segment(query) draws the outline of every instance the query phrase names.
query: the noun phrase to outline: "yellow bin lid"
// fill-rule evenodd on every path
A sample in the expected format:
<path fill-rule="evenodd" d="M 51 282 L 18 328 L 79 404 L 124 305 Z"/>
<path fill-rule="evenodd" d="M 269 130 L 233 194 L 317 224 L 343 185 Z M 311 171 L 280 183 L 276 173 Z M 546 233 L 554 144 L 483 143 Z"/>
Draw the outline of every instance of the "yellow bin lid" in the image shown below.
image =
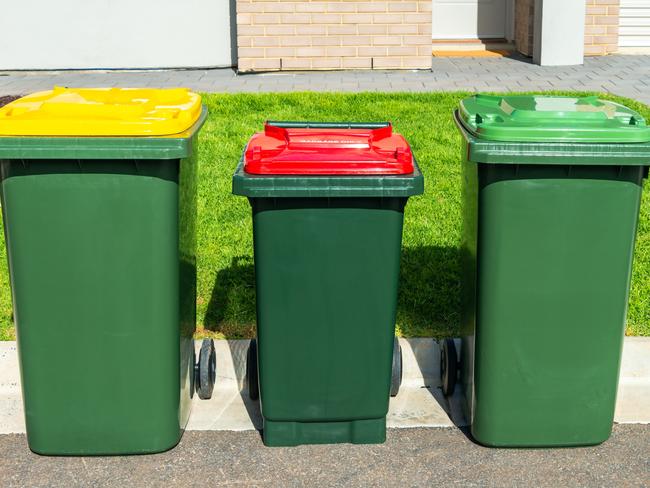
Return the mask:
<path fill-rule="evenodd" d="M 200 96 L 184 88 L 159 89 L 107 88 L 68 88 L 56 87 L 52 90 L 35 93 L 11 102 L 0 109 L 0 136 L 162 136 L 178 134 L 190 128 L 199 118 L 202 110 Z"/>

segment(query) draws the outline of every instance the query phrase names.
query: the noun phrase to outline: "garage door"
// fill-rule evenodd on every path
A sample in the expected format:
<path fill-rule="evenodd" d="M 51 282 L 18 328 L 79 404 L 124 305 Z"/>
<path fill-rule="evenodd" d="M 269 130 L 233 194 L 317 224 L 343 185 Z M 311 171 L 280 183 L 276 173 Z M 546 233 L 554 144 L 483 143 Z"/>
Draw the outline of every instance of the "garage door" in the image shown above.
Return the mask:
<path fill-rule="evenodd" d="M 619 42 L 619 47 L 650 47 L 650 0 L 621 0 L 620 5 L 620 19 Z"/>

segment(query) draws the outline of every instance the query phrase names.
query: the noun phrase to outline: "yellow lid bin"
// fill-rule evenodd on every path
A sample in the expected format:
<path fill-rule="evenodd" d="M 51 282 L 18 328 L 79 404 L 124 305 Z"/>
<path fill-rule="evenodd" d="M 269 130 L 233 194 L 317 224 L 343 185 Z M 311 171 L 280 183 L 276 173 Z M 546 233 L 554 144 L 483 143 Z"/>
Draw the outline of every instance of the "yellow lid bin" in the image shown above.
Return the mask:
<path fill-rule="evenodd" d="M 132 88 L 70 88 L 56 87 L 52 90 L 35 93 L 14 101 L 0 109 L 0 136 L 165 136 L 179 134 L 191 127 L 201 117 L 201 96 L 184 88 L 156 89 Z"/>
<path fill-rule="evenodd" d="M 11 282 L 13 309 L 21 367 L 27 441 L 33 452 L 49 455 L 121 455 L 163 452 L 177 444 L 185 428 L 194 398 L 210 398 L 214 384 L 214 345 L 207 339 L 195 354 L 193 337 L 196 319 L 196 223 L 199 131 L 207 116 L 199 95 L 184 89 L 58 88 L 22 97 L 0 108 L 0 200 Z"/>

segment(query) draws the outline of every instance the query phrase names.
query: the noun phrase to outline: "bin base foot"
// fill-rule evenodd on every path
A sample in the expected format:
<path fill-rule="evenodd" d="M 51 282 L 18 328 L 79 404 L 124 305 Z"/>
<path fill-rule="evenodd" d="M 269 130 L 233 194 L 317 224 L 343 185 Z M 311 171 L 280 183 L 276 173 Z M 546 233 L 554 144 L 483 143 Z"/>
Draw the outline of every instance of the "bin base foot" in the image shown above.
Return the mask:
<path fill-rule="evenodd" d="M 386 442 L 386 417 L 376 419 L 369 419 L 348 421 L 316 422 L 271 421 L 264 418 L 263 441 L 266 446 L 294 446 L 304 444 L 350 443 L 357 444 L 373 444 Z"/>
<path fill-rule="evenodd" d="M 485 447 L 498 448 L 529 449 L 575 448 L 582 447 L 587 447 L 600 445 L 609 439 L 610 434 L 602 435 L 582 435 L 572 436 L 570 432 L 550 437 L 547 436 L 548 428 L 546 432 L 532 433 L 523 438 L 519 435 L 505 436 L 492 436 L 486 437 L 478 436 L 472 432 L 472 437 L 475 442 Z"/>
<path fill-rule="evenodd" d="M 183 432 L 181 430 L 177 437 L 162 440 L 159 442 L 138 442 L 130 443 L 122 441 L 95 443 L 79 441 L 79 437 L 75 437 L 71 440 L 65 439 L 63 441 L 59 438 L 53 439 L 40 440 L 36 443 L 31 441 L 28 433 L 28 446 L 33 453 L 44 456 L 59 456 L 63 457 L 70 456 L 115 456 L 146 455 L 166 452 L 176 447 L 180 441 Z M 98 438 L 102 435 L 98 433 Z M 154 436 L 153 432 L 150 436 Z"/>

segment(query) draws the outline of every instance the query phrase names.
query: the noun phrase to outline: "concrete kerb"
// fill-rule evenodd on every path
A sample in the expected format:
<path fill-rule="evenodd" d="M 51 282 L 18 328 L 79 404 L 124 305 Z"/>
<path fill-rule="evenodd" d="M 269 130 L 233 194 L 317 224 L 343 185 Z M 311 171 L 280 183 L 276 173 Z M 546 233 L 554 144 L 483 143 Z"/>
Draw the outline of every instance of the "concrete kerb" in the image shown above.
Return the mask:
<path fill-rule="evenodd" d="M 403 380 L 399 395 L 391 399 L 387 423 L 390 428 L 464 426 L 466 422 L 460 407 L 462 399 L 458 388 L 453 398 L 448 400 L 444 398 L 440 389 L 440 356 L 438 343 L 432 339 L 400 339 L 403 356 Z M 187 430 L 222 430 L 239 431 L 260 429 L 262 424 L 258 402 L 249 400 L 245 387 L 245 361 L 248 341 L 240 340 L 226 341 L 215 341 L 217 353 L 217 380 L 212 399 L 201 401 L 196 396 Z M 636 337 L 627 337 L 624 342 L 622 363 L 615 417 L 616 423 L 650 423 L 650 338 Z M 16 342 L 0 342 L 0 434 L 25 433 Z"/>
<path fill-rule="evenodd" d="M 615 421 L 619 423 L 650 423 L 650 337 L 626 337 L 624 343 L 617 398 Z"/>

